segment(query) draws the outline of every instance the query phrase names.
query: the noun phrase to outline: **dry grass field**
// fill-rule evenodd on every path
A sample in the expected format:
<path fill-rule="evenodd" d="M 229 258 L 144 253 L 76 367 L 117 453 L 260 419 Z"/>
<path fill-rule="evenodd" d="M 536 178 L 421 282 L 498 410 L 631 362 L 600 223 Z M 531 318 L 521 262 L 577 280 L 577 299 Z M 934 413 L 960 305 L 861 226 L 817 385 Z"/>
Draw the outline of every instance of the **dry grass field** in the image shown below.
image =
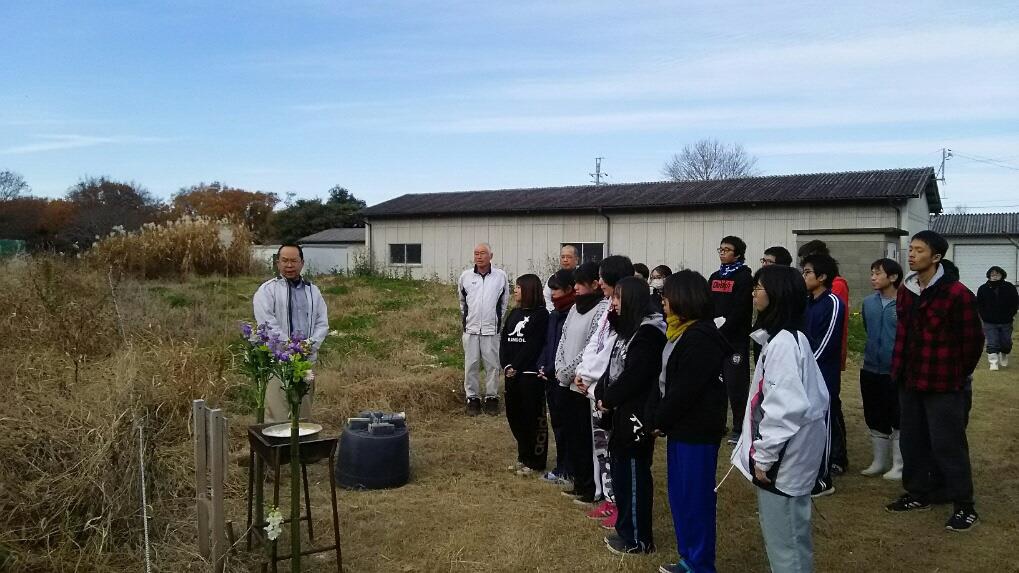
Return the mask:
<path fill-rule="evenodd" d="M 250 317 L 250 298 L 260 278 L 198 278 L 183 282 L 110 282 L 106 274 L 63 263 L 9 264 L 0 275 L 0 375 L 6 397 L 0 406 L 0 571 L 143 571 L 136 426 L 144 426 L 154 571 L 171 572 L 210 570 L 195 554 L 193 471 L 188 417 L 191 399 L 202 397 L 230 414 L 232 458 L 246 460 L 244 426 L 251 421 L 245 382 L 233 369 L 236 321 Z M 620 559 L 604 550 L 602 529 L 552 486 L 506 472 L 515 452 L 504 417 L 466 418 L 462 413 L 461 363 L 455 294 L 450 286 L 392 279 L 331 277 L 321 279 L 336 336 L 327 341 L 318 373 L 315 418 L 337 433 L 346 417 L 363 409 L 406 410 L 411 428 L 412 482 L 394 491 L 339 491 L 345 571 L 355 572 L 650 571 L 675 558 L 675 544 L 665 494 L 664 448 L 657 448 L 655 512 L 658 555 Z M 1019 368 L 990 374 L 982 362 L 974 386 L 974 403 L 969 434 L 981 525 L 969 534 L 951 534 L 942 529 L 951 507 L 913 515 L 890 515 L 881 507 L 900 492 L 897 483 L 858 476 L 868 452 L 854 365 L 846 374 L 842 389 L 850 441 L 851 472 L 837 482 L 838 494 L 816 501 L 814 527 L 818 571 L 1019 571 L 1013 550 L 1019 539 L 1019 429 Z M 751 486 L 734 472 L 718 494 L 718 566 L 720 571 L 767 571 Z M 328 528 L 327 466 L 319 463 L 311 472 L 316 530 L 323 539 Z M 246 468 L 230 465 L 228 516 L 243 529 Z M 229 571 L 250 571 L 257 556 L 241 550 L 231 556 Z M 331 556 L 305 560 L 307 571 L 336 571 Z M 728 447 L 723 445 L 719 476 L 727 470 Z"/>

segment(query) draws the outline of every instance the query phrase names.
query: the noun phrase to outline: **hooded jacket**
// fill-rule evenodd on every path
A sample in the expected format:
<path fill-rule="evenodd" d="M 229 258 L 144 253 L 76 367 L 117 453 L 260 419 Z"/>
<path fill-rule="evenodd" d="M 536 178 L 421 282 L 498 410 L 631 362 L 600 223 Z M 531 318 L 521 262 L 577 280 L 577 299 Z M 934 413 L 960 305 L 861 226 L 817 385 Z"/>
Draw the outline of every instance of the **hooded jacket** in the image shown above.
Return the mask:
<path fill-rule="evenodd" d="M 1012 324 L 1019 307 L 1019 293 L 1015 285 L 1004 280 L 991 281 L 989 280 L 978 288 L 977 297 L 979 314 L 983 322 L 991 324 Z"/>
<path fill-rule="evenodd" d="M 924 392 L 950 392 L 962 390 L 967 378 L 974 370 L 982 353 L 984 341 L 982 326 L 977 310 L 976 297 L 953 275 L 946 274 L 944 265 L 940 265 L 926 288 L 920 289 L 917 272 L 907 276 L 897 294 L 897 313 L 898 319 L 891 371 L 892 380 L 903 385 L 906 389 Z"/>
<path fill-rule="evenodd" d="M 771 337 L 766 330 L 757 330 L 750 336 L 763 347 L 754 372 L 740 439 L 731 456 L 732 464 L 757 486 L 780 495 L 795 497 L 810 494 L 828 446 L 827 419 L 830 397 L 806 335 L 783 330 Z M 771 483 L 765 484 L 754 477 L 755 465 L 765 471 Z"/>
<path fill-rule="evenodd" d="M 508 306 L 510 289 L 507 276 L 504 271 L 493 266 L 487 274 L 481 274 L 476 267 L 465 270 L 457 281 L 463 332 L 474 335 L 499 335 L 502 317 Z"/>
<path fill-rule="evenodd" d="M 256 324 L 268 323 L 271 332 L 277 333 L 283 341 L 291 337 L 291 311 L 290 302 L 291 284 L 286 278 L 278 277 L 266 281 L 258 288 L 253 298 L 253 307 Z M 306 286 L 303 290 L 307 299 L 308 314 L 307 319 L 311 332 L 305 333 L 311 342 L 313 351 L 311 358 L 313 362 L 317 357 L 317 352 L 329 331 L 327 306 L 319 288 L 302 277 Z"/>
<path fill-rule="evenodd" d="M 584 380 L 588 387 L 588 397 L 593 400 L 595 388 L 605 373 L 609 363 L 613 347 L 616 341 L 617 335 L 609 320 L 608 299 L 606 299 L 606 310 L 600 317 L 595 331 L 585 347 L 579 364 L 576 369 L 576 373 Z"/>
<path fill-rule="evenodd" d="M 653 448 L 654 399 L 658 391 L 658 380 L 661 369 L 661 355 L 666 342 L 666 325 L 661 315 L 656 313 L 645 318 L 632 336 L 627 341 L 617 337 L 610 351 L 610 362 L 604 387 L 597 390 L 597 394 L 606 409 L 611 410 L 612 426 L 609 442 L 609 449 L 632 448 L 644 451 Z"/>

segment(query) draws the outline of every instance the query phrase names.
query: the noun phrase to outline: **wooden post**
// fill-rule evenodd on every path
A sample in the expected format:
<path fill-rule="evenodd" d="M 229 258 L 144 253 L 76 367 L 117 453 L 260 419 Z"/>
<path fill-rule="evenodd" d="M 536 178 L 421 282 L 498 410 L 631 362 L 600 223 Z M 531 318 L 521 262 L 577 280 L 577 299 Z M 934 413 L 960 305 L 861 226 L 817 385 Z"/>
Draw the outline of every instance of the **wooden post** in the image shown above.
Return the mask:
<path fill-rule="evenodd" d="M 225 498 L 225 480 L 229 461 L 228 422 L 221 409 L 209 409 L 203 400 L 193 400 L 193 412 L 195 435 L 195 470 L 198 546 L 200 556 L 212 561 L 215 573 L 223 573 L 225 565 L 225 558 L 231 547 L 231 542 L 227 536 L 224 504 Z"/>
<path fill-rule="evenodd" d="M 211 433 L 208 440 L 212 450 L 210 455 L 212 480 L 212 558 L 215 573 L 220 573 L 224 572 L 225 556 L 229 548 L 226 536 L 226 522 L 224 506 L 226 458 L 228 450 L 226 445 L 227 427 L 227 421 L 220 409 L 208 410 Z"/>
<path fill-rule="evenodd" d="M 193 416 L 195 440 L 195 472 L 198 542 L 199 555 L 207 559 L 211 557 L 211 553 L 209 541 L 209 499 L 207 465 L 207 423 L 206 414 L 207 410 L 204 400 L 193 400 Z"/>

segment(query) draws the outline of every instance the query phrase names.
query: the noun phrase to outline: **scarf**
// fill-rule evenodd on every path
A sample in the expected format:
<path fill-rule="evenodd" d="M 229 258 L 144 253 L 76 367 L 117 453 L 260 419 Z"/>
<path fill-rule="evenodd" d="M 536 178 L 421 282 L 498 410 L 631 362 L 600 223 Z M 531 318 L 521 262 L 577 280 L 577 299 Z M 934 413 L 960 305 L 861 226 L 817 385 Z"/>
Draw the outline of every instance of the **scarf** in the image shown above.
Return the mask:
<path fill-rule="evenodd" d="M 745 266 L 745 262 L 741 259 L 732 263 L 726 264 L 722 264 L 720 267 L 719 273 L 721 277 L 726 277 L 733 273 L 737 271 L 742 267 Z"/>
<path fill-rule="evenodd" d="M 563 312 L 567 312 L 574 303 L 575 301 L 575 293 L 571 290 L 564 295 L 559 297 L 552 296 L 552 302 L 556 311 Z"/>
<path fill-rule="evenodd" d="M 696 320 L 689 320 L 683 321 L 676 315 L 670 315 L 666 318 L 667 328 L 666 336 L 669 342 L 673 342 L 679 338 L 687 329 L 697 322 Z"/>
<path fill-rule="evenodd" d="M 591 293 L 583 295 L 575 296 L 575 301 L 578 313 L 585 314 L 594 308 L 604 297 L 600 291 L 596 291 Z"/>

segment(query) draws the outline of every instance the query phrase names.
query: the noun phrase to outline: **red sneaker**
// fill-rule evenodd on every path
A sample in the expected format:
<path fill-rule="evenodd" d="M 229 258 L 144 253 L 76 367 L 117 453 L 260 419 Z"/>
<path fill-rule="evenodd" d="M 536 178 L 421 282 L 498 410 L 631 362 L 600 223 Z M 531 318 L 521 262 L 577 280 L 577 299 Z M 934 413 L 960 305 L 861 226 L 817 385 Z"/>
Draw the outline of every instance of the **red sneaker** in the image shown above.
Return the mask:
<path fill-rule="evenodd" d="M 611 515 L 600 522 L 600 526 L 604 529 L 609 530 L 614 530 L 616 525 L 618 514 L 617 512 L 613 511 Z"/>

